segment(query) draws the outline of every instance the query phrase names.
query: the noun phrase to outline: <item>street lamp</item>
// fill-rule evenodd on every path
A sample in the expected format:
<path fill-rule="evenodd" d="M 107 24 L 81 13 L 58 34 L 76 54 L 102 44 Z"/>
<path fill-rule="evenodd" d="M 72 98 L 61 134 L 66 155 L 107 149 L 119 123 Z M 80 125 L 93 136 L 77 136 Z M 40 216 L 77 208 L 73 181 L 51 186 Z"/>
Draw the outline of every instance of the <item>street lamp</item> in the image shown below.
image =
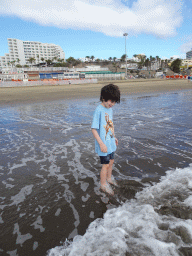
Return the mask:
<path fill-rule="evenodd" d="M 124 33 L 123 36 L 125 36 L 125 49 L 126 63 L 126 79 L 127 77 L 127 58 L 126 45 L 126 38 L 128 35 L 128 33 Z"/>

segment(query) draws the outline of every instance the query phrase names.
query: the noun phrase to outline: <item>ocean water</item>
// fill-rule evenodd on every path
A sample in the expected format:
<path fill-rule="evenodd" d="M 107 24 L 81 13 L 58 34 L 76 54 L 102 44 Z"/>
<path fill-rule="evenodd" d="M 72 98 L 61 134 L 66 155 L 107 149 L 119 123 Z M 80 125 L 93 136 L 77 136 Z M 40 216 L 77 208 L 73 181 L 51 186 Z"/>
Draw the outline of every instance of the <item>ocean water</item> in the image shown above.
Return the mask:
<path fill-rule="evenodd" d="M 154 93 L 138 95 L 122 95 L 121 103 L 114 106 L 114 118 L 115 132 L 119 141 L 119 145 L 115 155 L 115 164 L 112 172 L 120 187 L 114 189 L 115 195 L 111 197 L 100 191 L 99 176 L 101 167 L 98 156 L 94 152 L 94 139 L 90 129 L 93 113 L 99 102 L 96 98 L 83 99 L 0 107 L 0 211 L 0 255 L 20 256 L 24 255 L 73 256 L 80 255 L 99 256 L 126 255 L 130 256 L 151 255 L 192 255 L 192 113 L 192 90 L 181 90 L 162 93 Z"/>

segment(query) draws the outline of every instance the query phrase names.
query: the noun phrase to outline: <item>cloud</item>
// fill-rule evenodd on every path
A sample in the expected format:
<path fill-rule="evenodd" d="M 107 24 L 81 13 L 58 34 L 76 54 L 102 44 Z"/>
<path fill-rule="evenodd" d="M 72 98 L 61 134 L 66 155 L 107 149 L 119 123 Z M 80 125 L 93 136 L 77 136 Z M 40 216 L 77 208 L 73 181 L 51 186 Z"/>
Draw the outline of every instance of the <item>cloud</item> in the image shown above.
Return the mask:
<path fill-rule="evenodd" d="M 179 54 L 181 55 L 174 55 L 170 56 L 174 58 L 172 59 L 177 59 L 177 58 L 181 59 L 185 59 L 185 55 L 183 54 Z"/>
<path fill-rule="evenodd" d="M 180 46 L 180 51 L 183 53 L 185 53 L 191 50 L 192 48 L 192 37 L 191 35 L 191 39 L 190 39 L 186 42 Z"/>
<path fill-rule="evenodd" d="M 177 58 L 181 59 L 185 59 L 186 57 L 186 55 L 185 54 L 182 54 L 178 55 L 169 55 L 165 57 L 166 56 L 160 56 L 160 57 L 162 60 L 169 59 L 172 57 L 174 58 L 172 59 L 177 59 Z"/>
<path fill-rule="evenodd" d="M 16 16 L 24 20 L 32 21 L 44 26 L 53 26 L 65 29 L 89 30 L 102 33 L 106 35 L 118 37 L 123 35 L 123 33 L 127 32 L 131 35 L 136 35 L 142 33 L 151 34 L 157 37 L 165 38 L 177 35 L 176 29 L 181 26 L 182 20 L 181 10 L 182 6 L 181 1 L 177 0 L 139 0 L 133 3 L 131 7 L 128 7 L 125 3 L 118 0 L 100 0 L 96 1 L 90 0 L 10 0 L 4 1 L 0 0 L 1 5 L 0 14 L 3 15 Z"/>

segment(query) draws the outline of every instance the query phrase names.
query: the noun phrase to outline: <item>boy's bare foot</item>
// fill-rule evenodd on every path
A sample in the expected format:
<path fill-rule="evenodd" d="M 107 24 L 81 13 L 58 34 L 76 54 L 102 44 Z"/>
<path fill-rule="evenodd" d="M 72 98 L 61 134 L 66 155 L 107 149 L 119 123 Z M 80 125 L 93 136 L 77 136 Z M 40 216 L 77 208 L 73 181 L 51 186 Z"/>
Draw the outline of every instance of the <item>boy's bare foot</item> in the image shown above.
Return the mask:
<path fill-rule="evenodd" d="M 111 179 L 107 180 L 108 183 L 113 185 L 117 187 L 118 187 L 118 185 L 115 179 L 112 177 Z"/>
<path fill-rule="evenodd" d="M 111 187 L 107 184 L 108 185 L 101 185 L 100 189 L 104 192 L 105 192 L 111 195 L 114 195 L 114 192 Z"/>

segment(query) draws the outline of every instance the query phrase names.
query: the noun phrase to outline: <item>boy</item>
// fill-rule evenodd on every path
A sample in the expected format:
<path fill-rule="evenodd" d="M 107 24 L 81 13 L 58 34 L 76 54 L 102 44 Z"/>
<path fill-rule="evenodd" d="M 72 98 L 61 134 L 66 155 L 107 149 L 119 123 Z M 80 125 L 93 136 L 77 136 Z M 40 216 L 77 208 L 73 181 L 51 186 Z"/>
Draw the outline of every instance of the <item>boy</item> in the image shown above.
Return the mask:
<path fill-rule="evenodd" d="M 101 189 L 105 192 L 109 193 L 109 194 L 113 195 L 114 193 L 112 189 L 109 184 L 118 185 L 114 179 L 112 181 L 112 168 L 114 161 L 114 153 L 118 144 L 118 140 L 115 136 L 113 122 L 113 113 L 112 108 L 116 103 L 120 103 L 120 91 L 118 86 L 111 84 L 105 86 L 101 89 L 100 100 L 102 102 L 96 109 L 93 116 L 93 121 L 91 126 L 93 135 L 95 138 L 95 149 L 96 153 L 100 156 L 100 160 L 102 165 L 102 168 L 100 174 Z"/>

